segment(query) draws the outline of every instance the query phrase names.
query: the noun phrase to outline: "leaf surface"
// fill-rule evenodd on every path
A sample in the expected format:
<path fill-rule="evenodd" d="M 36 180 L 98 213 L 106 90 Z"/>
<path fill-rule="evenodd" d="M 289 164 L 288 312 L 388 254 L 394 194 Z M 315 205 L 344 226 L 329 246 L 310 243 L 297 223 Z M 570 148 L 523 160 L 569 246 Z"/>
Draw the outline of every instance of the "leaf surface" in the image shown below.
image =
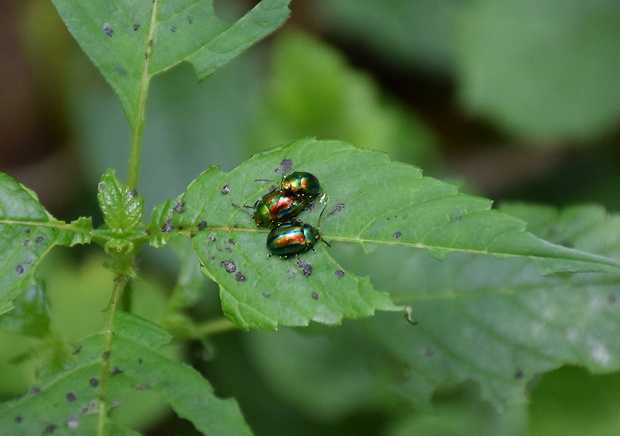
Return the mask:
<path fill-rule="evenodd" d="M 81 2 L 73 0 L 52 0 L 58 12 L 75 39 L 104 76 L 119 97 L 127 119 L 133 128 L 137 120 L 138 109 L 146 97 L 145 91 L 149 78 L 183 61 L 193 63 L 200 81 L 204 79 L 252 45 L 278 28 L 289 17 L 288 0 L 263 0 L 240 19 L 232 24 L 224 21 L 216 16 L 212 0 L 162 0 L 137 2 L 125 0 L 116 1 L 112 0 Z"/>
<path fill-rule="evenodd" d="M 92 229 L 90 219 L 82 218 L 69 224 L 57 220 L 50 215 L 39 202 L 35 194 L 6 174 L 0 173 L 0 248 L 0 314 L 5 313 L 13 307 L 12 300 L 34 283 L 34 272 L 37 265 L 53 246 L 57 245 L 70 246 L 80 243 L 89 243 L 91 237 L 90 233 Z"/>
<path fill-rule="evenodd" d="M 367 150 L 360 150 L 342 142 L 307 139 L 257 155 L 226 175 L 214 167 L 207 170 L 190 185 L 187 191 L 172 208 L 159 207 L 150 230 L 152 241 L 159 244 L 162 235 L 169 237 L 182 232 L 190 235 L 203 267 L 203 273 L 218 282 L 224 313 L 240 327 L 274 328 L 278 325 L 305 325 L 311 320 L 327 324 L 337 324 L 344 318 L 369 317 L 376 310 L 396 310 L 385 294 L 375 292 L 367 277 L 359 277 L 343 270 L 324 244 L 316 244 L 317 253 L 302 253 L 299 260 L 312 266 L 311 275 L 305 276 L 306 269 L 294 259 L 283 260 L 270 256 L 265 244 L 268 230 L 256 226 L 248 211 L 235 206 L 252 204 L 280 182 L 283 173 L 291 170 L 308 171 L 316 175 L 330 200 L 319 229 L 326 241 L 359 243 L 371 251 L 375 245 L 427 249 L 440 256 L 452 251 L 531 259 L 545 272 L 601 271 L 619 273 L 620 264 L 612 259 L 551 244 L 525 231 L 525 222 L 491 209 L 491 201 L 458 193 L 457 186 L 426 177 L 415 167 L 390 161 L 384 154 Z M 299 219 L 317 226 L 321 205 L 318 201 L 313 210 L 300 213 Z"/>
<path fill-rule="evenodd" d="M 410 322 L 400 314 L 381 313 L 373 318 L 346 324 L 340 330 L 322 329 L 315 336 L 290 333 L 276 337 L 256 333 L 247 339 L 264 376 L 281 393 L 305 410 L 320 416 L 348 416 L 358 407 L 383 409 L 386 395 L 396 393 L 420 407 L 430 407 L 431 398 L 441 387 L 473 380 L 480 388 L 481 396 L 501 411 L 514 404 L 525 404 L 529 390 L 541 374 L 565 365 L 576 365 L 597 373 L 608 373 L 620 369 L 620 347 L 616 338 L 620 324 L 620 279 L 616 274 L 584 273 L 541 276 L 530 260 L 517 258 L 501 259 L 469 253 L 450 253 L 442 262 L 421 251 L 381 247 L 369 256 L 345 248 L 338 255 L 347 270 L 368 272 L 379 290 L 388 291 L 396 303 L 408 305 L 411 309 Z M 598 253 L 620 259 L 620 241 L 612 235 L 605 243 L 598 236 L 620 233 L 620 215 L 607 216 L 600 207 L 578 207 L 561 210 L 512 204 L 504 209 L 534 221 L 537 234 L 550 234 L 568 244 L 596 249 Z M 309 395 L 326 400 L 306 405 Z M 298 373 L 322 376 L 299 378 Z M 335 383 L 340 383 L 337 394 L 332 393 Z"/>
<path fill-rule="evenodd" d="M 136 434 L 130 429 L 120 427 L 107 417 L 107 411 L 121 406 L 128 394 L 146 390 L 156 391 L 180 416 L 189 420 L 204 434 L 223 435 L 240 435 L 251 434 L 234 400 L 221 400 L 214 396 L 212 387 L 200 374 L 190 367 L 170 360 L 158 353 L 158 348 L 170 341 L 170 337 L 165 331 L 144 319 L 118 311 L 114 323 L 115 337 L 111 342 L 109 355 L 104 355 L 105 332 L 86 338 L 74 354 L 74 359 L 70 368 L 46 380 L 39 386 L 33 387 L 29 393 L 15 400 L 0 405 L 0 425 L 7 434 L 35 434 L 76 431 L 80 434 Z"/>

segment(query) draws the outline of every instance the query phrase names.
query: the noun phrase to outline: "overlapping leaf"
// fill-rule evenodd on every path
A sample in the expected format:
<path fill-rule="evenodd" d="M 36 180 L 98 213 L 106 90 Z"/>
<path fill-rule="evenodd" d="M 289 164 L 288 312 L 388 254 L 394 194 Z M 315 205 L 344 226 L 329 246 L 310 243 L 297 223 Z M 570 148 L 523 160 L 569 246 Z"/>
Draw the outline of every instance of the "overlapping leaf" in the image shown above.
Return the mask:
<path fill-rule="evenodd" d="M 160 328 L 140 318 L 117 311 L 114 324 L 115 338 L 111 341 L 109 353 L 104 353 L 105 332 L 86 338 L 75 352 L 71 368 L 45 381 L 20 398 L 0 405 L 0 426 L 6 434 L 26 434 L 67 433 L 71 430 L 81 434 L 135 434 L 132 430 L 120 427 L 108 418 L 108 410 L 122 406 L 123 401 L 129 394 L 146 390 L 156 391 L 171 405 L 178 415 L 190 420 L 198 430 L 205 434 L 222 435 L 240 435 L 251 434 L 236 403 L 232 400 L 221 400 L 214 396 L 212 388 L 200 374 L 191 368 L 165 358 L 156 350 L 170 340 L 170 336 Z"/>
<path fill-rule="evenodd" d="M 0 245 L 4 248 L 0 254 L 0 314 L 5 313 L 12 308 L 12 301 L 21 292 L 30 287 L 34 280 L 33 276 L 35 268 L 40 261 L 54 245 L 62 245 L 69 246 L 90 241 L 91 219 L 81 219 L 69 225 L 53 218 L 43 207 L 39 202 L 35 194 L 5 174 L 0 173 Z"/>
<path fill-rule="evenodd" d="M 243 17 L 234 23 L 226 23 L 216 16 L 212 0 L 161 0 L 138 2 L 125 0 L 117 1 L 112 0 L 81 2 L 73 0 L 52 0 L 69 30 L 118 95 L 129 123 L 134 126 L 137 121 L 138 108 L 146 98 L 145 92 L 149 78 L 183 61 L 192 62 L 200 79 L 204 79 L 253 44 L 278 28 L 289 16 L 288 4 L 291 0 L 263 0 Z"/>
<path fill-rule="evenodd" d="M 620 273 L 620 264 L 615 260 L 551 244 L 525 231 L 525 222 L 490 209 L 490 201 L 458 193 L 456 186 L 426 177 L 415 167 L 390 161 L 385 154 L 355 148 L 340 142 L 307 139 L 258 155 L 228 174 L 212 168 L 204 172 L 173 207 L 157 209 L 159 219 L 152 223 L 153 240 L 159 239 L 163 231 L 169 235 L 181 229 L 192 236 L 195 249 L 204 267 L 204 273 L 219 283 L 224 312 L 241 327 L 273 328 L 279 325 L 305 325 L 311 320 L 328 324 L 338 323 L 343 318 L 356 318 L 372 315 L 376 309 L 383 310 L 395 308 L 384 295 L 374 291 L 368 280 L 343 271 L 323 244 L 317 244 L 317 253 L 302 253 L 300 260 L 312 266 L 312 274 L 295 260 L 286 260 L 270 257 L 265 245 L 267 230 L 256 227 L 249 213 L 233 205 L 252 204 L 269 190 L 269 184 L 255 179 L 271 179 L 277 186 L 285 168 L 312 172 L 318 177 L 329 201 L 320 229 L 326 240 L 359 243 L 370 249 L 376 244 L 414 248 L 426 248 L 439 255 L 454 251 L 531 259 L 546 272 L 602 271 Z M 320 207 L 318 203 L 312 212 L 303 212 L 299 218 L 317 226 Z"/>
<path fill-rule="evenodd" d="M 294 402 L 321 416 L 328 414 L 340 416 L 352 413 L 352 407 L 380 407 L 387 392 L 397 392 L 417 405 L 428 406 L 432 395 L 440 387 L 450 383 L 473 380 L 480 386 L 483 397 L 502 410 L 509 405 L 526 401 L 528 389 L 541 373 L 569 364 L 586 367 L 594 372 L 611 372 L 620 369 L 620 348 L 616 335 L 620 327 L 619 276 L 599 273 L 541 276 L 527 259 L 499 259 L 467 253 L 451 253 L 442 262 L 423 252 L 382 247 L 370 256 L 346 251 L 346 267 L 370 274 L 378 289 L 388 291 L 397 303 L 409 305 L 412 311 L 410 321 L 397 314 L 382 314 L 360 323 L 346 325 L 337 331 L 322 330 L 330 339 L 289 334 L 277 338 L 256 334 L 248 339 L 264 374 L 279 392 L 289 395 Z M 520 206 L 507 208 L 510 212 L 534 220 L 536 231 L 573 245 L 620 259 L 620 241 L 614 235 L 620 234 L 620 216 L 608 216 L 598 207 L 571 208 L 561 212 L 551 208 Z M 310 374 L 321 371 L 321 377 L 307 377 L 307 384 L 293 375 L 299 372 Z M 311 394 L 316 398 L 329 398 L 322 402 L 317 400 L 310 409 L 303 401 Z M 336 394 L 332 393 L 335 380 L 339 380 L 343 388 Z M 342 374 L 342 368 L 355 369 L 351 377 Z M 316 363 L 329 359 L 329 366 L 316 367 Z M 359 345 L 361 352 L 355 353 L 352 342 Z M 355 393 L 364 392 L 363 400 Z"/>

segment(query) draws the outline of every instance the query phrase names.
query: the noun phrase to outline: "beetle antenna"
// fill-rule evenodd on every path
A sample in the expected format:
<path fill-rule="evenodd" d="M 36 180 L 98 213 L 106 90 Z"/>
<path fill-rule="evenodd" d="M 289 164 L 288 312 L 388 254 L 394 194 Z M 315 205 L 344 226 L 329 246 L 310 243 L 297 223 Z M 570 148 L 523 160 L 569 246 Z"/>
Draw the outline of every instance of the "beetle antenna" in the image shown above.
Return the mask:
<path fill-rule="evenodd" d="M 253 216 L 253 215 L 242 207 L 234 203 L 232 203 L 232 205 L 245 213 L 246 213 L 251 216 Z M 252 208 L 252 206 L 250 206 L 246 205 L 245 208 Z"/>
<path fill-rule="evenodd" d="M 320 226 L 323 215 L 327 206 L 327 204 L 325 204 L 319 216 L 319 219 L 317 225 L 317 233 L 318 233 L 320 238 L 327 246 L 331 248 L 331 245 L 321 236 L 320 231 Z"/>

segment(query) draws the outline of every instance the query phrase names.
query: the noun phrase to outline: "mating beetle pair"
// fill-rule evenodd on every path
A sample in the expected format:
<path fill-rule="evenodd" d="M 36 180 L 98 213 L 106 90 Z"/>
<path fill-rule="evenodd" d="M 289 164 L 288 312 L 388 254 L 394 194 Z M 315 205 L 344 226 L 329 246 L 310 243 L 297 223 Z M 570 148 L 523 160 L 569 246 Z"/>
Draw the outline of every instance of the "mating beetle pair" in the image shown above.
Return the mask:
<path fill-rule="evenodd" d="M 278 189 L 265 195 L 261 200 L 257 201 L 254 205 L 255 211 L 252 215 L 258 226 L 264 227 L 268 227 L 273 224 L 277 226 L 296 217 L 320 192 L 320 185 L 318 179 L 313 174 L 305 172 L 294 172 L 283 178 L 281 185 Z"/>
<path fill-rule="evenodd" d="M 274 226 L 267 238 L 267 247 L 271 253 L 284 257 L 300 253 L 312 248 L 320 238 L 319 227 L 315 228 L 296 219 L 297 215 L 309 205 L 320 192 L 320 185 L 318 179 L 313 174 L 305 172 L 294 172 L 283 178 L 280 188 L 265 195 L 252 206 L 256 210 L 252 216 L 258 226 L 265 227 Z"/>

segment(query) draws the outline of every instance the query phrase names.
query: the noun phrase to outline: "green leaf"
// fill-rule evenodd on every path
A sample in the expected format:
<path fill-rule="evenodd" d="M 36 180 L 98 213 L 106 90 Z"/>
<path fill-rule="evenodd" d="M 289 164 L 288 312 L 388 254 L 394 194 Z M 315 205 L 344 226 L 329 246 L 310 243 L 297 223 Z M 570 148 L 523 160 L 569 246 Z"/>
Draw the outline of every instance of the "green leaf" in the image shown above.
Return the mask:
<path fill-rule="evenodd" d="M 620 367 L 620 345 L 616 339 L 620 324 L 620 276 L 602 273 L 541 276 L 527 259 L 500 259 L 468 253 L 451 253 L 442 262 L 421 251 L 381 247 L 370 255 L 357 254 L 348 247 L 334 247 L 348 270 L 369 273 L 378 289 L 389 292 L 396 303 L 409 305 L 413 324 L 400 314 L 381 313 L 371 319 L 345 325 L 342 330 L 322 329 L 325 338 L 286 335 L 274 339 L 266 335 L 253 335 L 250 339 L 254 360 L 260 363 L 270 384 L 300 405 L 303 395 L 321 398 L 328 395 L 343 368 L 354 368 L 358 382 L 354 391 L 341 379 L 342 387 L 354 395 L 363 391 L 367 397 L 354 401 L 339 391 L 329 399 L 329 410 L 316 405 L 308 409 L 320 413 L 338 413 L 342 416 L 353 413 L 352 407 L 380 408 L 387 391 L 398 394 L 420 407 L 428 407 L 435 392 L 443 386 L 472 381 L 479 385 L 482 398 L 491 401 L 500 412 L 513 404 L 525 404 L 530 387 L 541 374 L 564 365 L 577 365 L 598 373 L 617 371 Z M 548 207 L 541 214 L 537 230 L 552 233 L 573 246 L 585 240 L 597 241 L 599 234 L 615 235 L 620 233 L 620 215 L 614 215 L 597 221 L 591 218 L 601 212 L 599 207 L 578 207 L 554 212 L 551 220 Z M 606 245 L 599 244 L 599 254 L 614 252 L 614 259 L 620 258 L 620 241 L 613 239 Z M 509 209 L 531 216 L 542 209 L 520 205 Z M 294 378 L 289 368 L 296 368 L 304 374 L 321 373 L 321 377 Z M 357 354 L 351 347 L 351 342 L 364 345 Z M 312 350 L 312 362 L 307 357 L 307 350 Z"/>
<path fill-rule="evenodd" d="M 468 13 L 462 17 L 459 38 L 461 43 L 459 65 L 465 103 L 472 109 L 490 118 L 516 134 L 548 140 L 560 140 L 569 137 L 585 138 L 602 133 L 616 126 L 620 111 L 620 86 L 615 78 L 620 64 L 620 52 L 617 48 L 617 42 L 620 38 L 620 3 L 607 0 L 596 0 L 585 2 L 567 2 L 560 0 L 541 2 L 534 0 L 514 2 L 486 1 L 471 2 Z"/>
<path fill-rule="evenodd" d="M 142 195 L 134 189 L 130 188 L 121 182 L 116 178 L 113 170 L 108 169 L 101 178 L 98 187 L 98 191 L 97 198 L 106 224 L 109 230 L 119 233 L 130 232 L 141 227 L 144 210 L 143 205 L 144 201 Z"/>
<path fill-rule="evenodd" d="M 376 57 L 388 63 L 396 71 L 406 67 L 444 73 L 452 68 L 454 53 L 454 17 L 470 3 L 452 0 L 392 0 L 388 3 L 381 0 L 366 0 L 362 2 L 355 0 L 321 0 L 318 3 L 320 16 L 332 27 L 328 30 L 346 40 L 348 44 L 362 45 Z"/>
<path fill-rule="evenodd" d="M 77 243 L 86 243 L 90 242 L 92 228 L 90 224 L 90 219 L 83 218 L 71 224 L 66 224 L 53 218 L 43 207 L 34 193 L 5 174 L 0 172 L 0 315 L 13 307 L 12 300 L 31 286 L 34 281 L 33 276 L 36 267 L 53 246 L 58 245 L 71 246 Z"/>
<path fill-rule="evenodd" d="M 257 155 L 228 174 L 222 173 L 216 167 L 210 168 L 191 184 L 175 209 L 158 215 L 167 221 L 152 222 L 150 235 L 156 241 L 163 226 L 172 236 L 181 233 L 192 236 L 194 247 L 203 265 L 203 272 L 218 283 L 224 313 L 240 327 L 274 328 L 278 325 L 305 325 L 311 320 L 327 324 L 337 324 L 344 318 L 358 318 L 372 315 L 374 311 L 395 309 L 384 294 L 375 292 L 366 277 L 358 277 L 351 273 L 340 274 L 341 267 L 324 244 L 316 245 L 317 253 L 303 253 L 299 259 L 312 265 L 312 275 L 306 278 L 296 261 L 270 257 L 265 245 L 268 229 L 257 228 L 249 213 L 234 206 L 252 204 L 268 190 L 269 184 L 255 179 L 270 179 L 277 185 L 282 175 L 281 161 L 291 162 L 296 170 L 310 171 L 318 177 L 329 200 L 320 229 L 326 241 L 359 243 L 369 250 L 378 245 L 409 248 L 426 248 L 438 256 L 453 251 L 531 259 L 546 273 L 583 271 L 620 272 L 620 265 L 616 260 L 551 244 L 525 231 L 525 222 L 490 209 L 491 201 L 458 193 L 456 186 L 426 177 L 415 167 L 390 161 L 384 154 L 367 150 L 360 150 L 341 142 L 307 139 Z M 302 212 L 300 219 L 316 226 L 321 207 L 316 207 L 310 212 Z"/>
<path fill-rule="evenodd" d="M 22 397 L 0 405 L 0 425 L 7 434 L 38 434 L 55 431 L 65 433 L 75 429 L 81 434 L 136 434 L 129 429 L 120 427 L 108 418 L 108 411 L 122 406 L 123 401 L 128 395 L 150 390 L 157 392 L 182 417 L 191 421 L 197 429 L 205 434 L 222 435 L 234 435 L 251 434 L 234 400 L 221 400 L 213 395 L 213 389 L 200 374 L 188 366 L 169 360 L 158 353 L 157 349 L 169 341 L 171 337 L 160 328 L 140 318 L 119 311 L 115 314 L 114 329 L 114 338 L 110 343 L 110 355 L 103 354 L 106 337 L 105 332 L 86 338 L 75 353 L 72 367 L 44 381 Z"/>
<path fill-rule="evenodd" d="M 119 97 L 127 119 L 132 129 L 138 121 L 139 106 L 144 103 L 146 85 L 151 77 L 172 67 L 180 62 L 187 61 L 193 64 L 200 80 L 204 79 L 252 45 L 278 28 L 289 17 L 288 0 L 263 0 L 243 17 L 234 23 L 227 23 L 216 17 L 213 6 L 213 0 L 191 1 L 159 0 L 141 3 L 109 0 L 93 2 L 76 2 L 72 0 L 52 0 L 61 17 L 77 41 L 110 84 Z"/>
<path fill-rule="evenodd" d="M 50 305 L 45 295 L 42 283 L 35 278 L 32 284 L 13 301 L 14 308 L 9 312 L 0 317 L 0 328 L 4 330 L 11 331 L 17 333 L 41 338 L 45 336 L 49 333 L 50 318 Z"/>
<path fill-rule="evenodd" d="M 261 148 L 267 145 L 286 143 L 307 136 L 315 136 L 346 141 L 362 148 L 370 148 L 386 152 L 394 159 L 423 165 L 433 161 L 437 141 L 419 118 L 382 94 L 378 85 L 370 77 L 348 65 L 346 59 L 337 50 L 301 32 L 288 31 L 279 35 L 274 46 L 273 61 L 273 76 L 270 80 L 268 93 L 255 122 L 251 139 Z"/>

